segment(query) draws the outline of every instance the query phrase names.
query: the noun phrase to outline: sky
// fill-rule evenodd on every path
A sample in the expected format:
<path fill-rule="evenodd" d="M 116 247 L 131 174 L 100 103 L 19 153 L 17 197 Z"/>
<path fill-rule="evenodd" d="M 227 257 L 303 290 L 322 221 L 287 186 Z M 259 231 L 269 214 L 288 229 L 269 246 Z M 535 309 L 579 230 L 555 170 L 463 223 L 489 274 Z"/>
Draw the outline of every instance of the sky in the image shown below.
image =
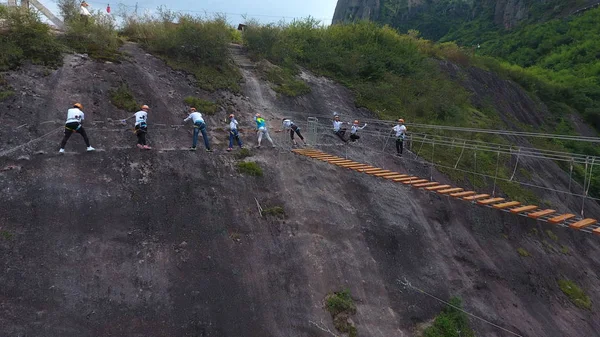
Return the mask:
<path fill-rule="evenodd" d="M 137 1 L 139 14 L 147 10 L 152 11 L 162 5 L 172 10 L 179 11 L 185 11 L 190 14 L 196 14 L 201 15 L 205 12 L 214 13 L 225 13 L 230 23 L 235 25 L 244 21 L 242 15 L 246 14 L 248 18 L 254 18 L 263 23 L 279 22 L 281 20 L 290 21 L 296 18 L 304 18 L 311 16 L 329 25 L 333 16 L 337 0 L 212 0 L 201 0 L 197 1 L 187 0 L 153 0 L 147 1 L 125 0 L 113 0 L 117 2 L 109 0 L 86 0 L 93 10 L 105 10 L 107 5 L 110 4 L 112 13 L 116 12 L 120 4 L 126 5 L 129 10 L 133 11 Z M 58 11 L 55 0 L 38 0 L 58 16 Z"/>

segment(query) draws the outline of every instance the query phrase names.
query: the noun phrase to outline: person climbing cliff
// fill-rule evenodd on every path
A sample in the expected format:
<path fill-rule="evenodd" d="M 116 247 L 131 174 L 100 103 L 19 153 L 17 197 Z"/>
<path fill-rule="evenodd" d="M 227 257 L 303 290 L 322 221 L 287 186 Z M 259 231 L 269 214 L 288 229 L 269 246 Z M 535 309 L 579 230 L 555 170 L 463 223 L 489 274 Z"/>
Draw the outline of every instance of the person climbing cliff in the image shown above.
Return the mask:
<path fill-rule="evenodd" d="M 241 140 L 239 136 L 238 125 L 238 123 L 236 119 L 234 114 L 230 114 L 229 117 L 230 122 L 229 125 L 229 146 L 227 150 L 228 151 L 232 151 L 233 149 L 234 140 L 236 141 L 240 149 L 242 149 L 243 145 Z"/>
<path fill-rule="evenodd" d="M 396 137 L 396 140 L 395 145 L 396 143 L 397 156 L 402 156 L 403 152 L 403 147 L 407 129 L 405 125 L 404 124 L 404 119 L 398 119 L 398 123 L 397 125 L 393 127 L 392 132 L 394 132 Z"/>
<path fill-rule="evenodd" d="M 359 127 L 359 121 L 355 119 L 351 127 L 351 131 L 350 140 L 353 142 L 361 138 L 360 137 L 357 133 L 359 129 L 360 130 L 364 129 L 367 125 L 366 123 L 361 127 Z"/>
<path fill-rule="evenodd" d="M 80 103 L 75 103 L 72 108 L 67 110 L 67 119 L 65 125 L 64 136 L 60 145 L 59 153 L 63 153 L 66 151 L 64 149 L 68 140 L 73 133 L 77 133 L 81 134 L 87 147 L 87 151 L 90 152 L 96 150 L 91 146 L 85 130 L 82 125 L 83 120 L 84 122 L 85 116 L 83 110 L 83 105 Z"/>
<path fill-rule="evenodd" d="M 334 117 L 333 124 L 333 130 L 336 135 L 343 141 L 346 143 L 349 141 L 345 138 L 345 134 L 347 130 L 347 129 L 343 127 L 344 122 L 340 121 L 340 119 L 339 115 L 335 115 Z"/>
<path fill-rule="evenodd" d="M 268 132 L 268 128 L 267 128 L 265 119 L 263 118 L 262 117 L 260 113 L 257 113 L 254 118 L 254 120 L 256 123 L 258 139 L 257 149 L 261 147 L 262 137 L 264 136 L 271 144 L 274 149 L 275 145 Z"/>
<path fill-rule="evenodd" d="M 283 129 L 277 131 L 280 132 L 284 130 L 289 130 L 290 132 L 290 137 L 293 144 L 293 145 L 297 145 L 297 143 L 295 139 L 295 134 L 297 134 L 304 144 L 304 145 L 308 145 L 307 144 L 304 138 L 301 133 L 301 129 L 289 118 L 284 118 L 283 117 L 282 122 Z"/>
<path fill-rule="evenodd" d="M 206 151 L 208 152 L 212 152 L 209 142 L 208 137 L 206 130 L 206 124 L 203 118 L 201 113 L 197 111 L 195 107 L 190 107 L 190 113 L 187 118 L 183 120 L 184 123 L 191 119 L 194 125 L 192 147 L 189 149 L 192 151 L 196 151 L 197 143 L 199 134 L 201 131 Z"/>

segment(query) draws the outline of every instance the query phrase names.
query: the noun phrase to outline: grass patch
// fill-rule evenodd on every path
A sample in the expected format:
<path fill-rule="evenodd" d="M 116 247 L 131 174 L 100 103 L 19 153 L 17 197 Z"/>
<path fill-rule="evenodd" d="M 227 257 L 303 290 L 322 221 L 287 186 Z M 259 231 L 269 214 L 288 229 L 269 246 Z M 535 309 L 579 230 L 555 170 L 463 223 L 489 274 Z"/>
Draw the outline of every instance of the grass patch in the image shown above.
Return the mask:
<path fill-rule="evenodd" d="M 342 291 L 333 293 L 328 295 L 325 300 L 326 308 L 327 310 L 332 316 L 335 328 L 342 333 L 347 333 L 351 337 L 357 337 L 357 330 L 353 323 L 348 318 L 356 313 L 356 307 L 348 289 Z"/>
<path fill-rule="evenodd" d="M 575 283 L 566 279 L 562 279 L 557 281 L 560 288 L 563 292 L 569 298 L 573 304 L 582 309 L 591 310 L 592 304 L 590 298 L 586 295 L 582 289 L 578 287 Z"/>
<path fill-rule="evenodd" d="M 263 176 L 263 171 L 262 169 L 257 163 L 253 162 L 240 162 L 236 165 L 239 172 L 247 175 L 254 176 Z"/>
<path fill-rule="evenodd" d="M 8 231 L 4 230 L 3 230 L 1 231 L 0 232 L 0 237 L 6 240 L 11 240 L 14 236 L 14 234 Z"/>
<path fill-rule="evenodd" d="M 262 211 L 263 214 L 272 216 L 277 218 L 284 219 L 285 219 L 286 215 L 284 208 L 280 206 L 275 206 L 273 207 L 267 208 Z"/>
<path fill-rule="evenodd" d="M 4 90 L 0 91 L 0 102 L 8 98 L 13 96 L 14 95 L 14 91 L 10 90 Z"/>
<path fill-rule="evenodd" d="M 214 115 L 218 109 L 218 105 L 212 102 L 199 98 L 191 96 L 187 96 L 189 97 L 184 98 L 184 103 L 185 103 L 191 107 L 195 107 L 198 111 L 204 114 L 210 115 Z"/>
<path fill-rule="evenodd" d="M 569 255 L 570 253 L 569 247 L 565 246 L 566 245 L 562 245 L 560 251 L 562 254 Z"/>
<path fill-rule="evenodd" d="M 559 240 L 558 236 L 550 230 L 547 230 L 546 232 L 549 238 L 553 240 L 554 242 L 558 242 Z"/>
<path fill-rule="evenodd" d="M 240 159 L 244 159 L 253 155 L 251 151 L 247 148 L 242 148 L 235 154 L 236 158 Z"/>
<path fill-rule="evenodd" d="M 523 248 L 518 248 L 517 250 L 518 254 L 522 257 L 530 257 L 531 255 L 528 251 Z"/>
<path fill-rule="evenodd" d="M 266 79 L 273 84 L 272 87 L 274 91 L 285 96 L 294 97 L 302 96 L 311 92 L 311 88 L 302 80 L 297 78 L 293 71 L 289 69 L 276 67 L 274 66 L 265 72 Z"/>
<path fill-rule="evenodd" d="M 109 95 L 111 103 L 120 109 L 130 112 L 134 112 L 138 110 L 140 106 L 136 101 L 134 97 L 127 84 L 123 83 L 119 87 L 115 88 L 109 90 Z"/>
<path fill-rule="evenodd" d="M 422 337 L 440 337 L 459 336 L 458 331 L 460 331 L 460 336 L 463 337 L 475 337 L 474 331 L 470 328 L 467 315 L 461 311 L 451 306 L 447 306 L 434 320 L 433 325 L 424 330 Z M 461 300 L 457 296 L 450 299 L 449 303 L 458 308 L 462 308 Z"/>

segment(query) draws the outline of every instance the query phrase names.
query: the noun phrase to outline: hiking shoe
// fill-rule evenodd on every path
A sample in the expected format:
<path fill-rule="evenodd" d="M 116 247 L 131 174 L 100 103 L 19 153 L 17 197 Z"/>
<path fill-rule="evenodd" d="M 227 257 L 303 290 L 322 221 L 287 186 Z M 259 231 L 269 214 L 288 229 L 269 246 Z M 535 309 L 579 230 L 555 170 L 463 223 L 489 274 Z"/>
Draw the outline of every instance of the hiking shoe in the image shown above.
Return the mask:
<path fill-rule="evenodd" d="M 211 149 L 206 149 L 206 152 L 213 152 L 213 150 Z"/>
<path fill-rule="evenodd" d="M 230 147 L 231 148 L 227 148 L 227 151 L 231 151 L 234 149 Z"/>
<path fill-rule="evenodd" d="M 140 149 L 144 149 L 144 146 L 140 144 L 135 145 Z"/>
<path fill-rule="evenodd" d="M 62 147 L 59 151 L 59 153 L 63 154 L 64 152 L 65 154 L 65 151 Z"/>
<path fill-rule="evenodd" d="M 191 151 L 195 151 L 198 149 L 195 147 L 190 147 L 189 151 L 190 150 Z"/>
<path fill-rule="evenodd" d="M 152 149 L 151 148 L 151 147 L 147 145 L 143 145 L 143 149 L 148 150 Z"/>
<path fill-rule="evenodd" d="M 397 155 L 398 157 L 402 157 L 402 154 L 398 153 Z"/>
<path fill-rule="evenodd" d="M 90 146 L 88 147 L 87 148 L 87 152 L 90 152 L 95 151 L 95 148 L 94 148 Z"/>

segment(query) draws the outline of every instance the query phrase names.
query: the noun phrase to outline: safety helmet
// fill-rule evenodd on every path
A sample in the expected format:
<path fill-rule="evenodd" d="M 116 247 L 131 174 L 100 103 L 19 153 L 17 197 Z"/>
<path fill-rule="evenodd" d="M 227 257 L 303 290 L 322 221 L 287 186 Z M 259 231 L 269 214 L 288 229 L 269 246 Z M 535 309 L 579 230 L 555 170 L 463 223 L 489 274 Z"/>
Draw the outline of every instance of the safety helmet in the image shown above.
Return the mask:
<path fill-rule="evenodd" d="M 80 103 L 76 103 L 72 106 L 77 108 L 79 108 L 77 109 L 83 110 L 83 105 Z"/>
<path fill-rule="evenodd" d="M 230 119 L 235 117 L 234 114 L 230 114 L 229 117 Z"/>
<path fill-rule="evenodd" d="M 198 110 L 194 107 L 190 107 L 190 111 L 194 112 Z"/>
<path fill-rule="evenodd" d="M 141 108 L 143 110 L 149 110 L 150 109 L 148 105 L 142 105 Z"/>
<path fill-rule="evenodd" d="M 258 118 L 259 117 L 261 117 L 261 115 L 262 114 L 258 113 L 254 116 Z"/>
<path fill-rule="evenodd" d="M 399 124 L 400 123 L 404 123 L 404 119 L 398 119 Z"/>
<path fill-rule="evenodd" d="M 335 115 L 334 117 L 335 119 L 339 119 L 340 118 L 339 115 Z"/>
<path fill-rule="evenodd" d="M 359 124 L 359 120 L 354 120 L 354 124 Z"/>

